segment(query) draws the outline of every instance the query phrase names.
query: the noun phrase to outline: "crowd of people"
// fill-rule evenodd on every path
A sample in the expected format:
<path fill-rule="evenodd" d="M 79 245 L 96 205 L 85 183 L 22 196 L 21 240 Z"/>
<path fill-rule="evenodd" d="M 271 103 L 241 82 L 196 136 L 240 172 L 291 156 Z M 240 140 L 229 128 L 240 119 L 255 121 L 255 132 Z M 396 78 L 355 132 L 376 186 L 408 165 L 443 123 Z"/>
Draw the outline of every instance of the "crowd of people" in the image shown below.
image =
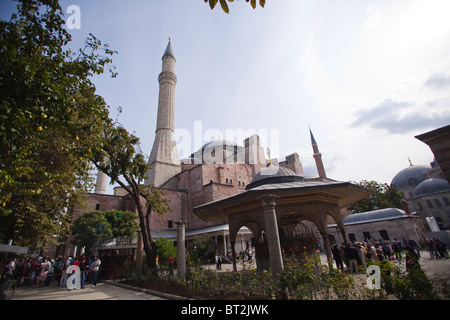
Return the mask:
<path fill-rule="evenodd" d="M 336 243 L 332 248 L 332 255 L 338 269 L 344 270 L 344 263 L 351 273 L 357 272 L 358 267 L 367 270 L 367 261 L 372 261 L 395 260 L 401 258 L 403 254 L 413 257 L 417 262 L 420 257 L 420 248 L 414 240 L 403 239 L 403 241 L 395 239 L 391 242 L 387 240 L 369 240 L 350 242 L 347 245 L 343 244 L 339 248 Z M 426 245 L 431 259 L 436 259 L 449 258 L 445 243 L 436 238 L 426 240 Z"/>
<path fill-rule="evenodd" d="M 77 257 L 64 257 L 60 256 L 55 259 L 47 257 L 36 257 L 12 258 L 7 262 L 2 275 L 2 280 L 16 280 L 16 285 L 21 286 L 25 285 L 31 287 L 48 286 L 54 280 L 60 287 L 67 287 L 67 281 L 71 274 L 76 272 L 73 267 L 68 271 L 69 266 L 77 266 L 79 268 L 80 280 L 80 288 L 84 289 L 85 282 L 91 282 L 92 286 L 96 286 L 98 279 L 98 273 L 100 268 L 101 262 L 98 256 L 93 256 L 88 258 L 84 255 Z"/>

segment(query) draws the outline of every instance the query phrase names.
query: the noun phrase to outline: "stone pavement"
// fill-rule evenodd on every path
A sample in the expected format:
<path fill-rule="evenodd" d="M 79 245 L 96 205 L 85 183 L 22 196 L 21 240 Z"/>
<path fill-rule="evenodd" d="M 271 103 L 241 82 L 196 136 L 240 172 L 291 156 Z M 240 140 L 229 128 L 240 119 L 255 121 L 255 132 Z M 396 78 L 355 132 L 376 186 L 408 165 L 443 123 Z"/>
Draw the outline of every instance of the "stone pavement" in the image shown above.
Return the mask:
<path fill-rule="evenodd" d="M 438 260 L 434 259 L 430 259 L 430 254 L 426 251 L 420 251 L 421 257 L 419 261 L 422 268 L 436 291 L 441 297 L 445 299 L 450 300 L 450 259 L 440 259 Z"/>
<path fill-rule="evenodd" d="M 85 289 L 71 290 L 65 287 L 60 287 L 55 283 L 51 283 L 50 285 L 37 288 L 31 288 L 26 286 L 22 286 L 15 289 L 12 300 L 166 300 L 166 299 L 139 291 L 132 290 L 117 286 L 109 283 L 101 282 L 96 287 L 86 286 Z"/>

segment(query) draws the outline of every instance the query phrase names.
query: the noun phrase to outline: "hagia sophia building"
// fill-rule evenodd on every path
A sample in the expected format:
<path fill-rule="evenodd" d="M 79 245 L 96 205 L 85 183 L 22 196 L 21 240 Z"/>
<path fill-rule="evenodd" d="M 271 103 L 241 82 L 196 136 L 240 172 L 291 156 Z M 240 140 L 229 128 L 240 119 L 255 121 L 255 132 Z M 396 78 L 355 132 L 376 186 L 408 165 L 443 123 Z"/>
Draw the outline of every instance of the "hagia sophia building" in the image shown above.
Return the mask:
<path fill-rule="evenodd" d="M 288 155 L 282 163 L 272 158 L 262 146 L 259 135 L 248 136 L 241 144 L 221 139 L 206 143 L 186 159 L 180 159 L 174 135 L 175 101 L 175 90 L 177 79 L 175 72 L 175 57 L 170 39 L 162 58 L 162 71 L 159 76 L 159 96 L 155 139 L 148 163 L 151 167 L 144 183 L 165 190 L 171 210 L 163 215 L 153 214 L 151 222 L 152 235 L 154 239 L 161 237 L 176 240 L 177 229 L 176 222 L 185 221 L 187 241 L 200 234 L 207 234 L 215 239 L 219 253 L 225 255 L 230 248 L 229 227 L 227 222 L 206 221 L 196 214 L 194 208 L 245 192 L 248 187 L 261 170 L 270 166 L 276 167 L 274 176 L 299 176 L 307 183 L 331 183 L 336 181 L 327 177 L 319 147 L 310 129 L 310 134 L 313 153 L 317 169 L 317 176 L 305 175 L 299 155 L 295 153 Z M 450 226 L 450 186 L 443 176 L 435 160 L 430 166 L 412 165 L 399 172 L 393 179 L 391 184 L 403 192 L 408 205 L 405 209 L 374 210 L 368 213 L 349 215 L 347 208 L 341 208 L 341 215 L 351 240 L 366 237 L 381 238 L 410 237 L 420 241 L 424 241 L 424 235 L 429 229 L 415 213 L 419 212 L 434 219 L 441 230 L 448 230 Z M 133 199 L 120 187 L 114 188 L 114 194 L 106 194 L 108 178 L 104 173 L 98 172 L 95 191 L 87 195 L 87 207 L 74 209 L 73 220 L 86 212 L 96 210 L 106 211 L 117 210 L 136 212 Z M 235 251 L 239 252 L 253 247 L 254 236 L 248 228 L 242 227 L 237 234 Z M 69 237 L 64 245 L 55 248 L 54 255 L 67 255 L 76 256 L 85 250 L 71 244 Z M 109 248 L 121 250 L 129 254 L 136 248 L 136 241 L 110 244 Z M 331 240 L 339 243 L 343 240 L 333 221 L 329 221 L 329 235 Z M 318 246 L 323 248 L 323 241 L 317 236 Z M 305 224 L 314 233 L 314 225 Z M 107 249 L 101 245 L 98 250 Z"/>

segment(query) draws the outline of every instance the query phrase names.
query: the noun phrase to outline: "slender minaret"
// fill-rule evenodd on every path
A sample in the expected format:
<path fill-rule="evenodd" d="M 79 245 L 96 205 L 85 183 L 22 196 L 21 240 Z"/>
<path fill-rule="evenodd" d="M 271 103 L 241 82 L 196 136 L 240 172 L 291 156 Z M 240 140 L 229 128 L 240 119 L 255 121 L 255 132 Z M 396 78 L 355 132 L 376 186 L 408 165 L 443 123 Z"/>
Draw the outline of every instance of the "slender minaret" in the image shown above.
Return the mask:
<path fill-rule="evenodd" d="M 175 74 L 175 59 L 169 37 L 169 42 L 162 58 L 162 71 L 158 77 L 159 85 L 159 93 L 156 135 L 150 157 L 148 163 L 151 167 L 146 176 L 145 185 L 153 185 L 158 188 L 169 179 L 181 171 L 181 166 L 174 135 L 175 87 L 177 82 L 177 78 Z"/>
<path fill-rule="evenodd" d="M 313 148 L 313 152 L 314 152 L 313 156 L 315 160 L 318 173 L 319 177 L 324 178 L 326 178 L 326 175 L 324 167 L 322 160 L 322 156 L 318 148 L 317 143 L 310 128 L 309 127 L 310 132 L 311 142 Z"/>
<path fill-rule="evenodd" d="M 106 194 L 106 188 L 108 176 L 102 171 L 100 170 L 98 170 L 97 174 L 96 185 L 94 193 L 97 194 Z"/>

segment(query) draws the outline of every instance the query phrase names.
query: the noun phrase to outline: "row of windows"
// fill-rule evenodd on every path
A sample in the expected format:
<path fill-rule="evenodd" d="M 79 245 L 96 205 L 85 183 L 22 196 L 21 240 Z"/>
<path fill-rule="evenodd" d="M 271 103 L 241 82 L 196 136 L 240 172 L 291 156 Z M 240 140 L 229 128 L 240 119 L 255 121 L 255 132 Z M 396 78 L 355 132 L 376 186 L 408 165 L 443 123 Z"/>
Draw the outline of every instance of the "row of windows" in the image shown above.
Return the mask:
<path fill-rule="evenodd" d="M 390 240 L 388 235 L 387 230 L 379 230 L 380 237 L 384 240 Z M 364 240 L 371 240 L 372 238 L 372 234 L 371 236 L 370 232 L 363 232 L 363 236 Z M 353 242 L 358 240 L 355 235 L 354 233 L 349 233 L 348 236 L 349 236 L 349 240 Z"/>
<path fill-rule="evenodd" d="M 233 180 L 231 179 L 226 178 L 226 183 L 233 184 Z M 245 182 L 238 181 L 238 185 L 241 186 L 245 186 Z"/>
<path fill-rule="evenodd" d="M 433 205 L 433 201 L 429 199 L 425 201 L 428 208 L 431 209 L 433 209 L 435 205 L 437 209 L 438 208 L 442 208 L 442 204 L 440 200 L 436 198 L 437 199 L 432 199 L 434 200 L 434 204 Z M 450 206 L 450 202 L 448 198 L 446 197 L 442 197 L 442 199 L 444 203 L 445 206 Z M 417 202 L 420 209 L 421 210 L 423 210 L 422 204 L 419 201 Z"/>

